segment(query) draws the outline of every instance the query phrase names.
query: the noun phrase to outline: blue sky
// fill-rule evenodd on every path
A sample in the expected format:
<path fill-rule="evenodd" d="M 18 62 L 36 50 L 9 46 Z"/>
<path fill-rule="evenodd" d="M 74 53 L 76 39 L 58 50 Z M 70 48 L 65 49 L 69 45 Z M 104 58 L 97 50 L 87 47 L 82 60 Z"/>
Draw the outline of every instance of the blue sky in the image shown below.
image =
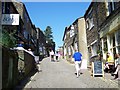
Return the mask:
<path fill-rule="evenodd" d="M 85 12 L 87 9 L 90 3 L 91 2 L 24 2 L 24 3 L 26 7 L 33 24 L 35 24 L 35 26 L 40 28 L 43 32 L 45 30 L 47 26 L 51 26 L 53 34 L 54 40 L 56 44 L 56 48 L 57 50 L 58 46 L 62 46 L 63 44 L 62 38 L 63 38 L 64 31 L 65 27 L 71 25 L 77 18 L 82 17 L 85 13 Z"/>

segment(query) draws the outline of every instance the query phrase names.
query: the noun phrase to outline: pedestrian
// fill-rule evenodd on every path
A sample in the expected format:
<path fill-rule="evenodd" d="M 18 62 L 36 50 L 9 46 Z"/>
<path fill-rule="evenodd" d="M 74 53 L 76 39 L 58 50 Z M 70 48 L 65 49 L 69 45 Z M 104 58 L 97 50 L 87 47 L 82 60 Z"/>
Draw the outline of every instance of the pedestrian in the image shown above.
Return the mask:
<path fill-rule="evenodd" d="M 117 55 L 116 53 L 117 62 L 116 69 L 114 73 L 111 74 L 116 76 L 115 77 L 114 79 L 116 79 L 120 80 L 120 53 L 118 53 Z"/>
<path fill-rule="evenodd" d="M 30 47 L 28 50 L 28 53 L 32 55 L 34 58 L 34 55 Z"/>
<path fill-rule="evenodd" d="M 39 56 L 34 56 L 35 58 L 35 62 L 36 70 L 39 72 L 37 73 L 41 72 L 41 65 L 39 64 L 41 64 L 39 60 Z"/>
<path fill-rule="evenodd" d="M 75 52 L 73 56 L 75 64 L 75 68 L 77 73 L 77 79 L 80 74 L 80 71 L 82 59 L 82 55 L 79 51 L 78 53 L 78 50 L 75 50 Z"/>
<path fill-rule="evenodd" d="M 58 63 L 59 57 L 60 56 L 57 50 L 56 53 L 56 60 Z"/>
<path fill-rule="evenodd" d="M 52 49 L 50 52 L 50 60 L 53 61 L 54 61 L 54 53 Z"/>
<path fill-rule="evenodd" d="M 111 56 L 109 52 L 108 52 L 106 57 L 107 57 L 106 61 L 107 60 L 105 64 L 105 71 L 110 72 L 112 72 L 114 68 L 113 69 L 114 63 L 112 55 Z"/>

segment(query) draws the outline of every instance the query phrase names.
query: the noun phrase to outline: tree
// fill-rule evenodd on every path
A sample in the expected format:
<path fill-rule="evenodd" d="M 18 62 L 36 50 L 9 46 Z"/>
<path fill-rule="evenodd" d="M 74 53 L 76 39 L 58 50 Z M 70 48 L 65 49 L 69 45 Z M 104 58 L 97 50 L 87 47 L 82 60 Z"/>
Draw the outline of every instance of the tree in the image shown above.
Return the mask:
<path fill-rule="evenodd" d="M 50 26 L 47 26 L 45 31 L 44 32 L 45 37 L 47 42 L 47 46 L 46 49 L 48 53 L 50 49 L 55 50 L 55 42 L 53 41 L 53 37 L 52 32 L 53 34 L 52 29 Z"/>
<path fill-rule="evenodd" d="M 46 39 L 47 42 L 48 40 L 48 43 L 52 44 L 53 40 L 53 34 L 52 36 L 53 31 L 52 33 L 52 28 L 49 26 L 47 26 L 45 31 L 44 32 Z"/>
<path fill-rule="evenodd" d="M 2 30 L 2 35 L 1 33 L 2 36 L 0 38 L 0 44 L 1 44 L 6 47 L 11 48 L 15 47 L 17 43 L 17 39 L 15 37 L 16 30 L 12 31 L 14 32 L 8 33 L 7 30 L 3 29 L 5 30 Z"/>

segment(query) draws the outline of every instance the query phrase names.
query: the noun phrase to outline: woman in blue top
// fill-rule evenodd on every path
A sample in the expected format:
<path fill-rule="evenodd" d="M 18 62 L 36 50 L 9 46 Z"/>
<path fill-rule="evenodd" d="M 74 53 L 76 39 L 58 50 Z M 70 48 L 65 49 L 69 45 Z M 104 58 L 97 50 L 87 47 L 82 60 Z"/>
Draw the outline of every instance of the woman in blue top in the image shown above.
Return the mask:
<path fill-rule="evenodd" d="M 82 58 L 82 54 L 79 52 L 77 51 L 79 50 L 75 50 L 75 52 L 73 56 L 75 62 L 75 66 L 77 74 L 77 79 L 80 74 L 80 70 Z"/>

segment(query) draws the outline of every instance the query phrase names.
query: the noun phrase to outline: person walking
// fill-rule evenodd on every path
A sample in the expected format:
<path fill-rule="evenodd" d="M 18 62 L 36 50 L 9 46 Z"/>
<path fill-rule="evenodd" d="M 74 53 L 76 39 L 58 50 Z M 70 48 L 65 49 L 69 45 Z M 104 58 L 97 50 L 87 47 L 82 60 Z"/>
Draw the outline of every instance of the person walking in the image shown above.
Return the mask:
<path fill-rule="evenodd" d="M 56 53 L 56 60 L 58 63 L 59 57 L 60 56 L 57 50 Z"/>
<path fill-rule="evenodd" d="M 75 52 L 73 56 L 75 64 L 75 68 L 77 73 L 77 79 L 79 77 L 80 73 L 81 63 L 82 59 L 82 55 L 79 51 L 78 53 L 78 50 L 75 50 Z"/>
<path fill-rule="evenodd" d="M 53 61 L 54 61 L 54 53 L 52 49 L 50 52 L 50 60 Z"/>

